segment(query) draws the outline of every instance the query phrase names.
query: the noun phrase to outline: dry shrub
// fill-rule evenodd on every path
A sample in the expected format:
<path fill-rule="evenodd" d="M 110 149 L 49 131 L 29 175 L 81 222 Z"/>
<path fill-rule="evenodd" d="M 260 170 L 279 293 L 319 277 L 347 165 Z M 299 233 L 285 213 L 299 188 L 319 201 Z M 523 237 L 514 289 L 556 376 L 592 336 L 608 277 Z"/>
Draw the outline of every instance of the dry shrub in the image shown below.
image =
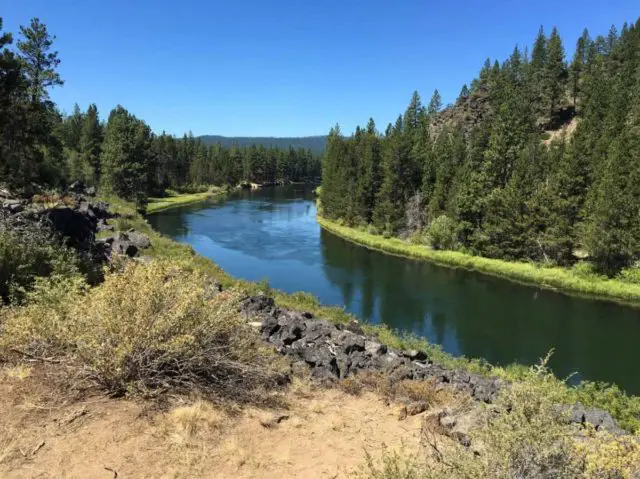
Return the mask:
<path fill-rule="evenodd" d="M 485 408 L 478 427 L 469 431 L 471 448 L 449 442 L 437 433 L 437 428 L 422 428 L 431 433 L 424 436 L 427 449 L 423 458 L 393 455 L 384 458 L 380 465 L 368 463 L 366 476 L 382 479 L 411 478 L 465 478 L 488 477 L 500 479 L 523 478 L 629 478 L 638 477 L 640 465 L 640 438 L 633 436 L 614 437 L 605 433 L 582 434 L 568 424 L 558 405 L 564 397 L 551 373 L 546 369 L 546 359 L 541 365 L 533 368 L 528 375 L 504 390 L 496 404 Z"/>
<path fill-rule="evenodd" d="M 350 376 L 343 379 L 338 382 L 339 387 L 346 393 L 350 395 L 357 396 L 361 394 L 363 388 L 363 384 L 359 380 L 357 376 Z"/>
<path fill-rule="evenodd" d="M 636 436 L 614 436 L 605 432 L 596 433 L 593 429 L 589 431 L 590 440 L 579 441 L 575 445 L 576 454 L 584 460 L 584 476 L 590 479 L 602 479 L 633 478 L 640 477 L 640 438 Z"/>
<path fill-rule="evenodd" d="M 61 205 L 68 206 L 72 206 L 76 203 L 73 197 L 65 195 L 60 195 L 56 193 L 51 194 L 36 194 L 31 198 L 31 202 L 35 204 L 41 204 L 49 207 Z"/>
<path fill-rule="evenodd" d="M 272 387 L 282 381 L 283 375 L 279 372 L 283 364 L 273 352 L 265 348 L 255 332 L 242 319 L 236 310 L 242 293 L 234 288 L 214 295 L 206 288 L 207 278 L 204 274 L 189 270 L 169 261 L 158 261 L 147 265 L 128 262 L 120 273 L 107 274 L 104 285 L 88 290 L 78 279 L 60 278 L 39 282 L 26 307 L 13 309 L 6 319 L 0 345 L 6 348 L 18 348 L 33 356 L 65 357 L 85 370 L 96 381 L 114 393 L 135 392 L 151 393 L 170 389 L 174 391 L 198 391 L 233 397 L 236 401 L 248 400 L 252 393 Z"/>
<path fill-rule="evenodd" d="M 352 378 L 357 382 L 359 388 L 373 391 L 391 401 L 396 400 L 402 400 L 412 402 L 425 402 L 431 407 L 442 402 L 451 399 L 449 392 L 442 390 L 436 388 L 435 380 L 408 380 L 392 381 L 388 374 L 377 371 L 363 371 Z"/>

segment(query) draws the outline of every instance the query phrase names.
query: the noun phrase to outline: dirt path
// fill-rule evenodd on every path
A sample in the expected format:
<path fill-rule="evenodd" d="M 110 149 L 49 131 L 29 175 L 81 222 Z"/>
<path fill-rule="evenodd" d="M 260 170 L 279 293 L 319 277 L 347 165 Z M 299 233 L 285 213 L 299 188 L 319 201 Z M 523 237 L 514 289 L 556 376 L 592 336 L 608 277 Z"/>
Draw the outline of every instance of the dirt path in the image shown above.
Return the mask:
<path fill-rule="evenodd" d="M 288 408 L 276 411 L 246 407 L 233 415 L 202 400 L 177 402 L 165 411 L 150 410 L 147 403 L 95 397 L 81 401 L 65 400 L 41 372 L 0 369 L 0 476 L 4 478 L 114 478 L 146 477 L 285 478 L 344 478 L 364 463 L 365 451 L 377 458 L 386 447 L 410 452 L 419 450 L 420 415 L 399 420 L 396 408 L 383 403 L 378 396 L 368 393 L 354 397 L 338 390 L 313 390 L 306 386 L 299 386 L 285 395 Z"/>

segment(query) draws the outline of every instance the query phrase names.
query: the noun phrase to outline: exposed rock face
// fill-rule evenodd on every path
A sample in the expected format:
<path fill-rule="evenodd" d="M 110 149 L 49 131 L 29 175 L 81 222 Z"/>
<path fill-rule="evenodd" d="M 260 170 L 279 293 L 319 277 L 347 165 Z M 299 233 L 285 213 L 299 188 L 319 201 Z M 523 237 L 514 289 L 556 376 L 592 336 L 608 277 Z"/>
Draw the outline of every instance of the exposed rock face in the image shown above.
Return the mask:
<path fill-rule="evenodd" d="M 448 369 L 431 361 L 425 351 L 400 351 L 389 348 L 374 338 L 365 336 L 358 324 L 337 325 L 325 320 L 314 318 L 311 313 L 287 310 L 277 307 L 272 298 L 262 295 L 245 298 L 239 309 L 252 324 L 259 324 L 262 339 L 274 345 L 280 353 L 291 357 L 297 362 L 303 362 L 310 368 L 313 377 L 321 379 L 340 379 L 367 370 L 386 372 L 390 381 L 433 379 L 438 387 L 451 387 L 458 391 L 466 393 L 476 400 L 485 403 L 493 403 L 502 388 L 509 386 L 504 380 L 469 373 L 465 371 Z M 581 425 L 588 422 L 601 429 L 616 433 L 623 432 L 610 414 L 602 410 L 585 408 L 578 404 L 570 407 L 569 422 Z M 411 409 L 413 414 L 419 413 Z"/>
<path fill-rule="evenodd" d="M 78 183 L 71 185 L 69 189 L 70 193 L 65 197 L 65 204 L 53 207 L 46 208 L 36 203 L 30 203 L 26 200 L 6 197 L 11 194 L 5 189 L 0 189 L 0 208 L 3 218 L 11 217 L 11 224 L 13 228 L 22 222 L 33 223 L 40 223 L 71 247 L 84 252 L 88 252 L 94 261 L 100 262 L 110 259 L 113 252 L 132 257 L 136 256 L 140 250 L 151 247 L 151 243 L 148 237 L 141 233 L 131 230 L 126 233 L 117 233 L 107 238 L 96 240 L 95 236 L 98 231 L 113 231 L 113 226 L 107 224 L 106 220 L 115 216 L 108 211 L 109 206 L 106 202 L 92 200 L 86 195 L 96 193 Z"/>

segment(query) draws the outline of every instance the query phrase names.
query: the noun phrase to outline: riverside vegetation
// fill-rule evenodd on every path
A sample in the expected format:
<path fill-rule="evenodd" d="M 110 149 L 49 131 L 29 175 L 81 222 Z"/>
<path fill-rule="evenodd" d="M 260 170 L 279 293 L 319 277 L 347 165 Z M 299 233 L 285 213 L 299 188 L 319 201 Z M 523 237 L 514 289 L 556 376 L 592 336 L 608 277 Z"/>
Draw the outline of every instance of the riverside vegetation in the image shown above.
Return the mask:
<path fill-rule="evenodd" d="M 100 164 L 100 192 L 114 217 L 106 220 L 105 228 L 146 235 L 150 241 L 141 258 L 129 259 L 112 252 L 108 263 L 96 251 L 95 230 L 80 230 L 84 242 L 54 230 L 41 214 L 52 212 L 95 219 L 95 213 L 84 197 L 53 191 L 67 179 L 63 152 L 67 150 L 58 135 L 55 106 L 47 98 L 47 88 L 62 83 L 55 70 L 58 60 L 45 26 L 35 19 L 23 30 L 17 53 L 9 49 L 10 35 L 1 35 L 0 143 L 3 181 L 0 238 L 0 282 L 4 303 L 0 311 L 0 361 L 9 378 L 26 377 L 29 367 L 52 368 L 46 382 L 58 381 L 80 394 L 93 388 L 111 395 L 161 400 L 180 394 L 220 403 L 269 405 L 280 398 L 277 393 L 299 378 L 288 361 L 265 343 L 239 312 L 243 299 L 261 292 L 271 297 L 279 307 L 308 312 L 335 323 L 346 324 L 354 320 L 340 308 L 324 308 L 314 297 L 302 293 L 290 295 L 270 290 L 267 284 L 251 284 L 233 279 L 209 260 L 153 231 L 139 211 L 146 206 L 149 182 L 146 150 L 149 128 L 120 108 L 111 113 L 102 146 L 80 151 L 87 164 Z M 614 435 L 589 427 L 568 425 L 559 405 L 579 402 L 608 410 L 628 432 L 640 431 L 640 401 L 611 386 L 588 383 L 572 388 L 552 375 L 545 366 L 496 368 L 480 361 L 451 357 L 420 338 L 398 336 L 386 328 L 363 325 L 364 334 L 394 349 L 418 351 L 413 356 L 426 356 L 431 363 L 512 381 L 493 405 L 479 405 L 478 426 L 468 432 L 472 444 L 482 446 L 476 450 L 456 440 L 440 444 L 442 421 L 430 422 L 440 414 L 425 416 L 422 436 L 430 447 L 418 456 L 390 455 L 363 465 L 364 477 L 570 477 L 633 477 L 639 473 L 640 445 L 637 435 Z M 333 382 L 354 394 L 369 388 L 396 401 L 403 395 L 422 399 L 428 409 L 453 403 L 454 392 L 436 389 L 429 381 L 396 383 L 359 374 Z M 25 452 L 6 444 L 1 437 L 0 464 L 15 457 L 25 462 Z M 30 454 L 30 462 L 42 446 L 41 442 Z M 95 120 L 86 122 L 88 132 L 97 124 Z"/>
<path fill-rule="evenodd" d="M 640 228 L 638 183 L 640 146 L 640 23 L 611 28 L 609 35 L 592 38 L 586 30 L 578 40 L 573 59 L 567 64 L 560 34 L 554 29 L 549 36 L 541 29 L 529 54 L 517 47 L 503 63 L 487 61 L 469 87 L 464 86 L 456 103 L 443 109 L 437 89 L 426 108 L 416 91 L 403 115 L 381 135 L 372 120 L 349 137 L 343 137 L 338 126 L 329 133 L 320 199 L 326 226 L 348 238 L 385 250 L 430 259 L 444 264 L 467 266 L 501 276 L 551 287 L 637 302 L 639 297 L 637 264 L 640 247 Z M 435 250 L 450 250 L 458 253 L 433 252 L 413 245 L 425 245 Z M 367 233 L 346 230 L 343 226 L 359 227 Z M 396 237 L 408 240 L 403 243 L 389 240 Z"/>

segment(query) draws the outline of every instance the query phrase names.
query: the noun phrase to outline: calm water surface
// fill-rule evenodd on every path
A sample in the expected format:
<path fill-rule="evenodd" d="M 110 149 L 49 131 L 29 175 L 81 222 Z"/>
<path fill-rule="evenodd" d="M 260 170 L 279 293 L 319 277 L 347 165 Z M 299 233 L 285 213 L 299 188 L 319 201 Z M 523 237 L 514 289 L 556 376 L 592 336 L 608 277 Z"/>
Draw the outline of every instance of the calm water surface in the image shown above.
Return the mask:
<path fill-rule="evenodd" d="M 640 394 L 640 310 L 600 301 L 582 299 L 513 283 L 467 271 L 440 267 L 427 263 L 379 253 L 351 243 L 321 229 L 315 220 L 316 208 L 309 187 L 280 187 L 234 194 L 227 199 L 173 209 L 151 216 L 150 221 L 157 230 L 181 242 L 189 244 L 199 253 L 209 257 L 233 276 L 255 281 L 267 278 L 271 286 L 288 292 L 303 291 L 314 293 L 323 303 L 343 305 L 362 320 L 416 333 L 440 345 L 451 354 L 482 358 L 496 364 L 533 363 L 555 347 L 552 365 L 554 372 L 563 377 L 577 371 L 575 378 L 612 382 L 635 394 Z"/>

